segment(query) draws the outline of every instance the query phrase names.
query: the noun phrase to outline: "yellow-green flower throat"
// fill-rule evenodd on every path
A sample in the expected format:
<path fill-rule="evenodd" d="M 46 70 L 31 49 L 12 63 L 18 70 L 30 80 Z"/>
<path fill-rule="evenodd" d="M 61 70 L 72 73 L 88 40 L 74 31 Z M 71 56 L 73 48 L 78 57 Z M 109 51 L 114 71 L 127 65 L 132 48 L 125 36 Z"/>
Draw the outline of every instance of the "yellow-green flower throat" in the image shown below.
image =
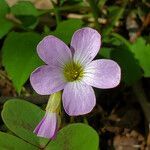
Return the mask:
<path fill-rule="evenodd" d="M 79 64 L 74 62 L 70 62 L 66 64 L 65 65 L 63 69 L 63 73 L 65 78 L 67 82 L 71 82 L 79 80 L 83 77 L 83 67 Z"/>

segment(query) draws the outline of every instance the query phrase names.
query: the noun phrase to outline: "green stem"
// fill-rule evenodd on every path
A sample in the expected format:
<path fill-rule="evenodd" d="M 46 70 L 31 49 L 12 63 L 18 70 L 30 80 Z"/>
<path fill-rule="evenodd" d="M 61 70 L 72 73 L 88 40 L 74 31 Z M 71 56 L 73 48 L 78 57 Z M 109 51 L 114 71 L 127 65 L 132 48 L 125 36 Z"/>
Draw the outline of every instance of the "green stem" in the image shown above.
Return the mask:
<path fill-rule="evenodd" d="M 56 6 L 54 11 L 55 11 L 57 26 L 59 24 L 61 20 L 60 11 Z"/>
<path fill-rule="evenodd" d="M 74 123 L 75 121 L 73 116 L 71 116 L 70 119 L 70 123 Z"/>
<path fill-rule="evenodd" d="M 54 9 L 54 11 L 56 18 L 57 26 L 60 22 L 61 20 L 61 16 L 60 13 L 61 15 L 59 7 L 52 1 Z"/>
<path fill-rule="evenodd" d="M 92 10 L 94 19 L 95 19 L 95 25 L 98 30 L 100 30 L 100 25 L 98 21 L 99 15 L 100 12 L 98 7 L 97 6 L 96 2 L 93 0 L 88 0 L 90 6 Z"/>
<path fill-rule="evenodd" d="M 146 118 L 148 122 L 149 124 L 150 122 L 150 114 L 149 116 L 150 110 L 150 103 L 148 101 L 144 91 L 142 87 L 142 83 L 140 81 L 138 82 L 133 86 L 133 90 L 139 103 L 140 104 Z"/>
<path fill-rule="evenodd" d="M 89 124 L 87 119 L 88 118 L 84 117 L 83 120 L 84 123 L 88 125 Z"/>

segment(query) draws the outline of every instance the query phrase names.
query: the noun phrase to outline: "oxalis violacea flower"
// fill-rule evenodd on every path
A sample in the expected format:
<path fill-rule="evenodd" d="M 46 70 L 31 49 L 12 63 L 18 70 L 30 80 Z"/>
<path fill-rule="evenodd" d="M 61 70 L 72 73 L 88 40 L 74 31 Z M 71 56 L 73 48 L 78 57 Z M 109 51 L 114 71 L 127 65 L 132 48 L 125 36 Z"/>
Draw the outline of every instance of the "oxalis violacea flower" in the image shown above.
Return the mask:
<path fill-rule="evenodd" d="M 59 116 L 61 104 L 61 92 L 56 92 L 58 93 L 55 93 L 51 95 L 46 108 L 46 112 L 45 115 L 41 121 L 37 126 L 33 132 L 37 134 L 37 136 L 43 137 L 45 138 L 54 139 L 57 133 L 60 123 L 60 118 Z"/>
<path fill-rule="evenodd" d="M 63 90 L 62 99 L 63 105 L 65 110 L 68 115 L 72 116 L 76 116 L 85 114 L 90 112 L 96 104 L 96 100 L 94 92 L 91 86 L 96 87 L 102 89 L 107 89 L 115 87 L 119 84 L 120 80 L 121 73 L 120 68 L 118 64 L 112 60 L 107 59 L 103 59 L 93 60 L 95 56 L 96 56 L 100 49 L 101 43 L 101 37 L 99 33 L 95 30 L 89 27 L 85 27 L 76 31 L 73 36 L 71 41 L 70 48 L 63 42 L 59 39 L 51 35 L 46 37 L 39 43 L 37 47 L 37 51 L 39 56 L 46 64 L 36 69 L 31 75 L 30 79 L 32 86 L 37 93 L 43 95 L 48 95 L 54 93 L 58 91 Z"/>

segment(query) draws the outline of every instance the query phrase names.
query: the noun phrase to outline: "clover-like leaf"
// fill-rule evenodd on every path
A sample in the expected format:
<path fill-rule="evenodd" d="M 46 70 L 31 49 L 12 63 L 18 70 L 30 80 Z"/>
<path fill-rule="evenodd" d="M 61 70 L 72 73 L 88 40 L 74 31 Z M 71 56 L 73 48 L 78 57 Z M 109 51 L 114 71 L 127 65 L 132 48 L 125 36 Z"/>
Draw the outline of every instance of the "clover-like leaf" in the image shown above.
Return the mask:
<path fill-rule="evenodd" d="M 65 127 L 59 131 L 56 137 L 57 138 L 53 140 L 48 143 L 49 140 L 47 139 L 37 137 L 33 132 L 34 129 L 44 115 L 45 112 L 35 105 L 25 101 L 17 99 L 13 99 L 8 101 L 4 104 L 4 107 L 2 113 L 2 118 L 7 127 L 19 137 L 23 139 L 32 145 L 37 146 L 35 147 L 43 148 L 47 150 L 65 150 L 63 149 L 72 150 L 81 150 L 79 149 L 85 150 L 89 149 L 96 150 L 98 149 L 99 143 L 99 139 L 98 135 L 95 130 L 91 127 L 87 125 L 80 123 L 72 124 Z M 2 139 L 1 144 L 5 145 L 6 141 L 5 143 Z M 11 137 L 14 138 L 16 137 Z"/>
<path fill-rule="evenodd" d="M 46 150 L 80 150 L 98 150 L 99 142 L 99 138 L 97 132 L 91 127 L 87 125 L 80 123 L 75 123 L 70 125 L 69 125 L 65 127 L 61 130 L 59 132 L 55 140 L 51 141 L 46 148 Z"/>
<path fill-rule="evenodd" d="M 41 39 L 41 37 L 39 34 L 31 32 L 21 33 L 11 32 L 7 37 L 2 48 L 2 56 L 3 64 L 8 74 L 12 80 L 15 87 L 19 93 L 23 85 L 29 77 L 29 76 L 33 70 L 42 64 L 42 62 L 37 55 L 36 51 L 36 47 L 38 43 Z"/>
<path fill-rule="evenodd" d="M 36 126 L 40 121 L 44 115 L 46 113 L 34 104 L 21 100 L 13 99 L 8 101 L 4 104 L 4 107 L 2 113 L 2 118 L 7 127 L 18 136 L 26 141 L 28 141 L 27 142 L 42 148 L 43 147 L 47 144 L 48 140 L 49 139 L 45 139 L 37 137 L 36 134 L 33 133 L 33 131 Z"/>
<path fill-rule="evenodd" d="M 30 144 L 26 142 L 21 139 L 20 139 L 17 137 L 6 133 L 0 132 L 0 149 L 3 150 L 14 150 L 12 149 L 17 150 L 38 150 L 38 147 L 34 147 L 36 146 Z"/>

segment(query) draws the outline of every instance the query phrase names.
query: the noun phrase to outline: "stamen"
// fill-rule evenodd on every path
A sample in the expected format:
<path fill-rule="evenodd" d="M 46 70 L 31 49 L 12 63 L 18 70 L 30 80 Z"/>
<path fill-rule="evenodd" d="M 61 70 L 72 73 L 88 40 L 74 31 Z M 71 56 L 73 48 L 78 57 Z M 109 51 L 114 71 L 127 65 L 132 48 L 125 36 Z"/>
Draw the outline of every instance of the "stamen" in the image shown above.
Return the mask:
<path fill-rule="evenodd" d="M 63 69 L 64 76 L 67 82 L 72 82 L 78 80 L 80 80 L 83 76 L 83 69 L 81 65 L 77 63 L 73 62 L 70 62 L 66 64 Z"/>

